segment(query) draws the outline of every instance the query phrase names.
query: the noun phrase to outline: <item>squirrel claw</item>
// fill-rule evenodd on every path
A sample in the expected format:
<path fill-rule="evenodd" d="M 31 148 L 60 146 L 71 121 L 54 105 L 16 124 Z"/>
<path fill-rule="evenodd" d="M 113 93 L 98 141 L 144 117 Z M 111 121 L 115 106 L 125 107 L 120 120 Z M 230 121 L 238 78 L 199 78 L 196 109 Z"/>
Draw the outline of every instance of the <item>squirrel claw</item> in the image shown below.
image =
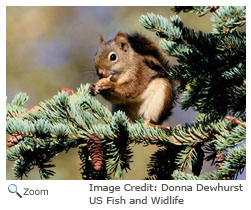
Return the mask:
<path fill-rule="evenodd" d="M 89 90 L 91 95 L 93 96 L 97 95 L 95 85 L 95 83 L 94 83 L 90 85 Z"/>

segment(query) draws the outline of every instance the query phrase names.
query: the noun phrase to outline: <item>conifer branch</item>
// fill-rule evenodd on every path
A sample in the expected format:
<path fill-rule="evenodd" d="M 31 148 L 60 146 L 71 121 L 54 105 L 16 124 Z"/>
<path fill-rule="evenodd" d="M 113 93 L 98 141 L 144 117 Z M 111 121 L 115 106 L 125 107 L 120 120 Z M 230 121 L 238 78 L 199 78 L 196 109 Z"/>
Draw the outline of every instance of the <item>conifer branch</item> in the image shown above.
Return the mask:
<path fill-rule="evenodd" d="M 246 127 L 246 123 L 243 122 L 239 120 L 232 116 L 226 116 L 226 120 L 227 119 L 233 122 L 234 123 L 241 125 L 244 127 Z"/>
<path fill-rule="evenodd" d="M 186 12 L 190 12 L 195 13 L 200 15 L 198 16 L 203 16 L 210 12 L 215 12 L 218 8 L 219 10 L 219 6 L 175 6 L 171 9 L 178 14 L 182 11 L 186 13 Z"/>
<path fill-rule="evenodd" d="M 132 143 L 156 144 L 172 148 L 175 144 L 177 147 L 175 156 L 174 154 L 175 165 L 172 166 L 173 170 L 179 168 L 184 171 L 188 165 L 190 169 L 195 170 L 198 166 L 199 172 L 202 164 L 195 165 L 204 158 L 197 155 L 198 149 L 215 141 L 220 150 L 224 149 L 224 145 L 229 145 L 229 140 L 232 140 L 234 135 L 240 140 L 233 142 L 233 146 L 243 141 L 245 137 L 245 128 L 241 126 L 244 130 L 239 130 L 239 125 L 225 119 L 219 121 L 213 120 L 204 115 L 199 115 L 196 122 L 192 124 L 181 125 L 164 130 L 157 127 L 146 126 L 141 122 L 130 124 L 124 113 L 120 111 L 112 114 L 107 110 L 93 97 L 89 95 L 88 89 L 89 85 L 85 85 L 80 87 L 76 94 L 69 96 L 64 92 L 60 93 L 52 99 L 45 102 L 41 102 L 39 108 L 33 109 L 15 117 L 7 116 L 7 131 L 10 135 L 8 144 L 10 148 L 7 154 L 8 159 L 16 161 L 15 171 L 17 178 L 27 174 L 36 164 L 40 168 L 41 176 L 48 179 L 53 173 L 45 168 L 54 166 L 45 164 L 58 153 L 73 147 L 87 147 L 87 150 L 81 150 L 88 153 L 93 169 L 88 166 L 82 166 L 91 171 L 93 175 L 89 176 L 91 172 L 84 172 L 83 177 L 87 178 L 99 176 L 96 171 L 101 170 L 103 167 L 108 175 L 113 173 L 119 179 L 123 174 L 123 170 L 127 171 L 130 167 L 130 160 L 132 156 L 131 147 Z M 89 161 L 84 154 L 82 154 L 82 160 L 86 165 Z M 46 156 L 41 160 L 43 164 L 37 161 L 44 155 Z M 23 98 L 18 94 L 16 100 Z M 24 158 L 21 165 L 20 156 Z M 240 131 L 244 133 L 241 137 L 239 134 Z M 12 105 L 8 105 L 12 110 Z M 11 143 L 11 138 L 15 138 Z M 152 170 L 151 174 L 156 173 Z M 93 112 L 98 113 L 92 115 Z M 110 118 L 109 122 L 106 118 Z"/>
<path fill-rule="evenodd" d="M 173 178 L 179 180 L 209 180 L 207 179 L 214 180 L 223 180 L 227 179 L 228 180 L 236 178 L 236 174 L 238 173 L 242 173 L 243 170 L 246 165 L 246 145 L 244 144 L 238 147 L 234 148 L 233 148 L 228 151 L 228 154 L 225 159 L 219 167 L 215 173 L 206 173 L 202 175 L 198 176 L 196 176 L 189 174 L 185 174 L 184 172 L 176 170 L 172 175 Z"/>

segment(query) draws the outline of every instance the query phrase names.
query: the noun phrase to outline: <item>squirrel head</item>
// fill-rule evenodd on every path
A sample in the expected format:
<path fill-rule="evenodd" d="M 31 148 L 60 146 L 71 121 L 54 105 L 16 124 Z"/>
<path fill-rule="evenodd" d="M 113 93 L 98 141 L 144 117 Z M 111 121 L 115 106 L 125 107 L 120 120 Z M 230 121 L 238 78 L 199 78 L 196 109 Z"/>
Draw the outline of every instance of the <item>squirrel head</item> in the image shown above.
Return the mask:
<path fill-rule="evenodd" d="M 108 41 L 104 41 L 103 37 L 101 35 L 99 40 L 100 46 L 95 56 L 95 65 L 96 71 L 99 77 L 102 78 L 106 78 L 110 76 L 112 81 L 117 81 L 119 77 L 120 78 L 122 74 L 126 73 L 127 69 L 130 67 L 134 52 L 129 43 L 127 34 L 119 32 L 117 34 L 113 40 Z"/>

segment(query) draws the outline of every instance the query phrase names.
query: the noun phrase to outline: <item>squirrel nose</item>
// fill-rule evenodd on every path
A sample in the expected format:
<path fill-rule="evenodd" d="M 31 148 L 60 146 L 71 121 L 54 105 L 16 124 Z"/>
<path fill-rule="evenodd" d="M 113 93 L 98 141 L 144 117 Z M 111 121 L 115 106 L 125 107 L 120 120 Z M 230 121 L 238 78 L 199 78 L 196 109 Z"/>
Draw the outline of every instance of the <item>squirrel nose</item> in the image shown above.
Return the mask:
<path fill-rule="evenodd" d="M 99 78 L 103 78 L 104 76 L 104 74 L 102 73 L 100 73 L 98 74 Z"/>
<path fill-rule="evenodd" d="M 105 71 L 102 69 L 98 69 L 97 73 L 100 78 L 103 78 L 105 74 Z"/>

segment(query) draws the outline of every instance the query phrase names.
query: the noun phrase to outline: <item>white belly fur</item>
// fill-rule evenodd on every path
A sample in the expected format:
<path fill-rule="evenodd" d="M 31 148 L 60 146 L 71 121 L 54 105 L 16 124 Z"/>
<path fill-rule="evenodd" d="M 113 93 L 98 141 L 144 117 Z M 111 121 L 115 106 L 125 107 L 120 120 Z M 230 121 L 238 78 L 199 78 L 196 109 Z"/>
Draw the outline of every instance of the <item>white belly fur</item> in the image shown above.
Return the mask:
<path fill-rule="evenodd" d="M 169 91 L 171 90 L 171 86 L 168 80 L 164 78 L 155 78 L 155 79 L 151 81 L 145 91 L 136 98 L 132 100 L 128 101 L 124 104 L 114 104 L 113 107 L 113 111 L 121 110 L 124 111 L 131 120 L 134 120 L 141 116 L 146 120 L 148 120 L 154 122 L 158 122 L 160 115 L 165 107 L 167 102 L 165 98 L 171 98 L 167 95 L 172 93 Z"/>

